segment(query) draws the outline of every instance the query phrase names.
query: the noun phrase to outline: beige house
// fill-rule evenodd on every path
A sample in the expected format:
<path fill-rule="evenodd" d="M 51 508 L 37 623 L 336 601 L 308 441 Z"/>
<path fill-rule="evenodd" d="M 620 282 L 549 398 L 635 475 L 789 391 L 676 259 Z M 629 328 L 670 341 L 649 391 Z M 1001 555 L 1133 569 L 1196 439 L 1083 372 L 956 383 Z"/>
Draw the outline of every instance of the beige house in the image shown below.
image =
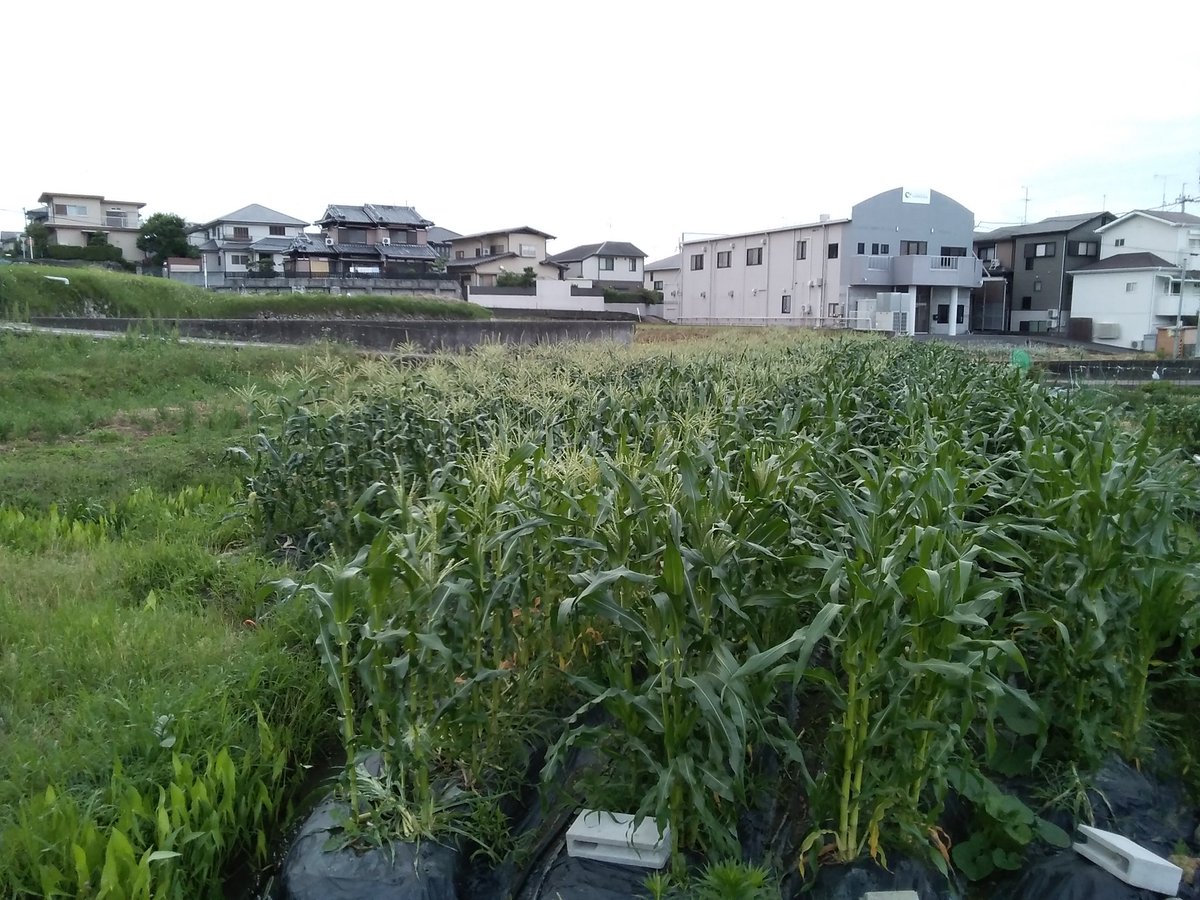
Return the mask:
<path fill-rule="evenodd" d="M 102 196 L 45 192 L 38 199 L 44 206 L 29 211 L 26 216 L 31 224 L 42 223 L 49 231 L 49 243 L 53 245 L 85 247 L 96 234 L 104 234 L 109 244 L 120 249 L 128 262 L 142 262 L 146 255 L 135 246 L 142 223 L 140 213 L 145 203 L 109 200 Z"/>
<path fill-rule="evenodd" d="M 561 267 L 547 260 L 547 242 L 554 239 L 553 235 L 526 226 L 460 236 L 451 240 L 451 255 L 446 269 L 459 277 L 461 284 L 473 286 L 495 286 L 497 277 L 506 272 L 521 274 L 527 267 L 532 268 L 537 278 L 543 280 L 558 280 L 561 276 Z"/>

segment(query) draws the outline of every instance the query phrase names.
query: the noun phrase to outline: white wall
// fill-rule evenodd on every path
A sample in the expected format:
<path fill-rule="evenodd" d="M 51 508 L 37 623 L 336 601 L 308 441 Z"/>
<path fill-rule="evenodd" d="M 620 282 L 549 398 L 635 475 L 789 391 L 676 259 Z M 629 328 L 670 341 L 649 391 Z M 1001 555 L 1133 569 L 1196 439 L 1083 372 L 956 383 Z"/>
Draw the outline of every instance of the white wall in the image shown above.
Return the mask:
<path fill-rule="evenodd" d="M 591 287 L 591 281 L 558 281 L 538 280 L 536 284 L 536 295 L 522 295 L 478 293 L 472 288 L 468 289 L 468 301 L 487 308 L 500 309 L 582 310 L 587 311 L 604 311 L 606 307 L 604 297 L 580 297 L 571 295 L 571 286 Z"/>
<path fill-rule="evenodd" d="M 1074 277 L 1072 317 L 1093 319 L 1094 326 L 1099 323 L 1116 323 L 1121 331 L 1116 339 L 1097 339 L 1098 342 L 1128 348 L 1156 330 L 1153 312 L 1154 274 L 1149 271 L 1103 272 L 1077 273 Z M 1126 290 L 1126 284 L 1135 284 L 1133 291 Z"/>
<path fill-rule="evenodd" d="M 1181 252 L 1187 249 L 1189 228 L 1172 225 L 1136 215 L 1123 222 L 1108 227 L 1102 234 L 1100 254 L 1101 259 L 1125 253 L 1148 252 L 1155 253 L 1174 266 L 1180 263 Z M 1118 246 L 1116 242 L 1121 239 L 1125 240 L 1123 246 Z"/>

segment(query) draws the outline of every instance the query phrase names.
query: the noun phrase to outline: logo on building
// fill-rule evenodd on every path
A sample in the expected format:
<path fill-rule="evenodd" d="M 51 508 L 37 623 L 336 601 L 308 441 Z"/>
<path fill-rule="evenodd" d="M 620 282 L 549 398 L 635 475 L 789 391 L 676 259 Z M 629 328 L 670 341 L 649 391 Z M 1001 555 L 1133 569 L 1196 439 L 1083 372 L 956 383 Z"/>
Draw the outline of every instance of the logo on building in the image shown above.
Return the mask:
<path fill-rule="evenodd" d="M 924 189 L 916 189 L 902 188 L 902 202 L 928 205 L 930 202 L 930 190 L 926 188 Z"/>

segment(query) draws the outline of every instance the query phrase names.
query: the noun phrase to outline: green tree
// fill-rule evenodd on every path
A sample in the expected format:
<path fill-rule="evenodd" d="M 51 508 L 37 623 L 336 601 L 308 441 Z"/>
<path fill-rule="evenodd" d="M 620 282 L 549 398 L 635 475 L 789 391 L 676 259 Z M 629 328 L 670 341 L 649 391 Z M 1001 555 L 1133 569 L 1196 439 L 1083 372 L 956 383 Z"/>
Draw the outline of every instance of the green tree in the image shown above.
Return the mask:
<path fill-rule="evenodd" d="M 137 248 L 145 252 L 155 266 L 162 266 L 168 257 L 199 257 L 199 250 L 188 243 L 186 236 L 186 223 L 182 217 L 171 213 L 155 213 L 149 217 L 140 229 L 137 244 Z"/>
<path fill-rule="evenodd" d="M 536 274 L 533 268 L 526 266 L 521 274 L 513 272 L 503 272 L 498 275 L 496 282 L 497 286 L 502 287 L 531 287 L 535 285 L 537 279 Z"/>
<path fill-rule="evenodd" d="M 104 232 L 95 232 L 90 235 L 87 242 L 87 246 L 109 246 L 108 234 Z"/>
<path fill-rule="evenodd" d="M 45 224 L 41 222 L 32 222 L 25 228 L 25 234 L 32 239 L 34 257 L 43 258 L 47 255 L 47 248 L 49 245 L 49 231 Z"/>

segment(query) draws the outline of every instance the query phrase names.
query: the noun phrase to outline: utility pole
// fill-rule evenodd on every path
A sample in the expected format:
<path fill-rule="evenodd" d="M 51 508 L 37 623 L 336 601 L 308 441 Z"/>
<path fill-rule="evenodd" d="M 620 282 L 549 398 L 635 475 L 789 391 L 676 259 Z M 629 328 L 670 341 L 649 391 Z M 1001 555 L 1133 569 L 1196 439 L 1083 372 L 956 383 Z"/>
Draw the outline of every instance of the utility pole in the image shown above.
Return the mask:
<path fill-rule="evenodd" d="M 1028 224 L 1028 210 L 1029 200 L 1030 200 L 1028 187 L 1022 186 L 1024 190 L 1024 207 L 1022 225 Z"/>

